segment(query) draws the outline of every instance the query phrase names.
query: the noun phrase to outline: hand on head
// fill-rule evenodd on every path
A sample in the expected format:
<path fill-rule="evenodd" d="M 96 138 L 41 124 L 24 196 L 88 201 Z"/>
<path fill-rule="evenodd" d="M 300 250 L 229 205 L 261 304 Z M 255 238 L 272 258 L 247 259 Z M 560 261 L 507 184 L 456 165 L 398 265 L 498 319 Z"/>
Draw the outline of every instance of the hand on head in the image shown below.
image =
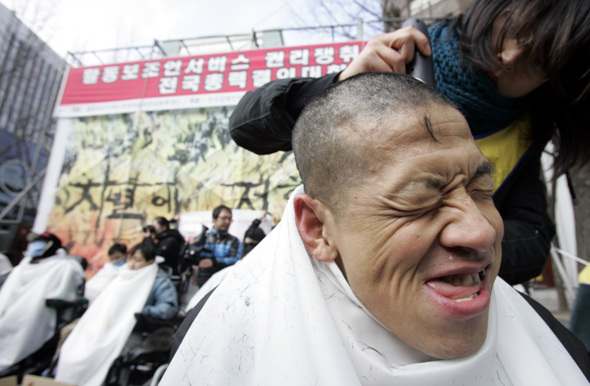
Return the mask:
<path fill-rule="evenodd" d="M 427 37 L 417 29 L 413 27 L 407 27 L 385 34 L 377 35 L 371 38 L 361 53 L 340 75 L 338 80 L 341 81 L 354 75 L 366 72 L 385 72 L 406 73 L 406 63 L 411 62 L 414 57 L 416 48 L 421 53 L 427 56 L 431 55 L 432 51 Z"/>

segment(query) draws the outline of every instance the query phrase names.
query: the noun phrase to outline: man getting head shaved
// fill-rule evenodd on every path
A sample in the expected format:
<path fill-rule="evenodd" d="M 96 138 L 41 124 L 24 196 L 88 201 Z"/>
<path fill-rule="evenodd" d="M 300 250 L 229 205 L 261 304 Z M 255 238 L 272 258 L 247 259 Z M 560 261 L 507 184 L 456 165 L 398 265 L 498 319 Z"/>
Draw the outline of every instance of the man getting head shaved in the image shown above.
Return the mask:
<path fill-rule="evenodd" d="M 403 385 L 502 384 L 584 384 L 589 363 L 584 347 L 552 320 L 545 321 L 526 300 L 497 276 L 501 260 L 502 221 L 493 203 L 492 167 L 475 144 L 466 121 L 448 100 L 429 87 L 409 77 L 390 73 L 365 73 L 333 85 L 308 104 L 298 120 L 293 137 L 294 152 L 303 183 L 291 196 L 280 224 L 266 237 L 243 264 L 233 268 L 200 310 L 167 371 L 161 384 L 322 384 L 326 385 L 389 384 Z"/>

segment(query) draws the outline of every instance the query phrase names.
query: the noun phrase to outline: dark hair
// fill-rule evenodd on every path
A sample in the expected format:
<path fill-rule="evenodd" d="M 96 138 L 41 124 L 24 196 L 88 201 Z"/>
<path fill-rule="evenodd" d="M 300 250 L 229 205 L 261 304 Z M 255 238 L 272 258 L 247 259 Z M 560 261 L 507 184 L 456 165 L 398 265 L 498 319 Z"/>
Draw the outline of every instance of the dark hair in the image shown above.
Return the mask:
<path fill-rule="evenodd" d="M 143 227 L 143 232 L 148 232 L 152 234 L 155 234 L 155 227 L 154 229 L 153 225 L 148 225 Z"/>
<path fill-rule="evenodd" d="M 230 211 L 228 212 L 232 213 L 232 211 L 229 207 L 222 205 L 220 205 L 213 210 L 212 215 L 213 219 L 217 219 L 220 213 L 225 210 L 226 211 Z"/>
<path fill-rule="evenodd" d="M 53 256 L 57 253 L 58 249 L 63 248 L 61 241 L 58 237 L 51 233 L 45 232 L 39 238 L 46 241 L 47 243 L 46 249 L 43 252 L 38 258 L 44 258 Z"/>
<path fill-rule="evenodd" d="M 346 205 L 338 191 L 343 186 L 353 186 L 368 177 L 381 161 L 373 148 L 374 144 L 391 140 L 385 134 L 392 123 L 396 114 L 421 107 L 426 112 L 424 116 L 424 128 L 431 138 L 436 142 L 427 114 L 428 107 L 435 105 L 454 107 L 451 101 L 432 88 L 409 76 L 401 74 L 366 72 L 334 84 L 315 97 L 304 109 L 299 117 L 293 132 L 293 147 L 297 166 L 307 194 L 327 204 L 335 214 L 340 214 Z"/>
<path fill-rule="evenodd" d="M 169 228 L 169 222 L 166 218 L 162 217 L 157 217 L 153 220 L 155 221 L 161 226 L 167 229 Z"/>
<path fill-rule="evenodd" d="M 135 252 L 139 250 L 142 254 L 146 262 L 153 261 L 155 258 L 156 254 L 156 250 L 154 246 L 148 243 L 142 242 L 142 243 L 135 245 L 131 250 L 129 254 L 131 256 L 133 256 Z"/>
<path fill-rule="evenodd" d="M 532 93 L 532 121 L 534 129 L 534 151 L 541 151 L 547 142 L 554 137 L 557 147 L 556 170 L 558 175 L 572 168 L 581 166 L 590 160 L 590 71 L 590 1 L 584 0 L 476 0 L 466 13 L 453 21 L 452 26 L 459 33 L 462 57 L 475 68 L 485 71 L 501 68 L 502 64 L 498 59 L 494 47 L 500 46 L 507 37 L 516 38 L 526 49 L 525 53 L 531 60 L 539 63 L 548 76 L 548 82 Z M 497 43 L 492 41 L 492 33 L 495 21 L 502 16 L 506 16 L 502 24 Z"/>
<path fill-rule="evenodd" d="M 127 252 L 127 248 L 125 244 L 117 243 L 116 243 L 109 248 L 108 253 L 109 256 L 117 252 L 119 252 L 123 254 L 126 254 Z"/>

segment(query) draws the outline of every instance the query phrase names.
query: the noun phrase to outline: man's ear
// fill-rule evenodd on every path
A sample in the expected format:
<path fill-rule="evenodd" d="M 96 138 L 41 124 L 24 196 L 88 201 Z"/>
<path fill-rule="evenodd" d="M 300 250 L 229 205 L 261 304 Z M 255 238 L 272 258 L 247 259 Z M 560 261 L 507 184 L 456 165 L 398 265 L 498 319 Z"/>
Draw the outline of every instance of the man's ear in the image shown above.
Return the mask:
<path fill-rule="evenodd" d="M 337 247 L 332 239 L 329 230 L 334 226 L 334 218 L 332 213 L 328 207 L 320 201 L 316 200 L 305 194 L 300 194 L 295 197 L 294 202 L 296 224 L 298 231 L 307 251 L 313 255 L 316 259 L 326 262 L 335 260 L 339 255 Z"/>

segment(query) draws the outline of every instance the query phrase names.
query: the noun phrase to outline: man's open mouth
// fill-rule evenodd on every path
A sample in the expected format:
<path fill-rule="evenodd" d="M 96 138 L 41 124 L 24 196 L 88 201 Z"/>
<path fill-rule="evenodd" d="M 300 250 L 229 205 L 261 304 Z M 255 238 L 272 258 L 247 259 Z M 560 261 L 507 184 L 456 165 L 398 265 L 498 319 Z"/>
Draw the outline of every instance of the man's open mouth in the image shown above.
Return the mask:
<path fill-rule="evenodd" d="M 480 293 L 485 277 L 485 269 L 478 272 L 469 274 L 460 274 L 443 276 L 427 281 L 426 284 L 440 295 L 459 303 L 469 301 L 476 298 Z"/>

